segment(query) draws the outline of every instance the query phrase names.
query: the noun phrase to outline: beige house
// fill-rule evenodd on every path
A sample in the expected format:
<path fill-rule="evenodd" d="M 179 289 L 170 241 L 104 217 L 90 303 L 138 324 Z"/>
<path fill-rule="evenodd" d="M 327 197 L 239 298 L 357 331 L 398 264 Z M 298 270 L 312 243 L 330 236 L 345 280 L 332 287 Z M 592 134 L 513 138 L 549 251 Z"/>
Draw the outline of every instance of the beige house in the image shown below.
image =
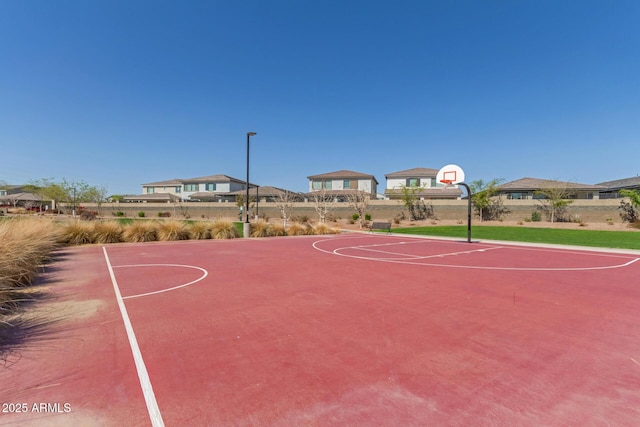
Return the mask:
<path fill-rule="evenodd" d="M 311 195 L 316 192 L 324 191 L 327 195 L 335 195 L 338 200 L 344 199 L 350 193 L 357 191 L 364 191 L 370 194 L 372 198 L 376 198 L 378 182 L 373 175 L 347 170 L 341 170 L 333 172 L 309 176 L 307 177 L 309 181 L 309 194 Z"/>
<path fill-rule="evenodd" d="M 508 199 L 540 199 L 545 197 L 537 192 L 552 189 L 560 191 L 564 193 L 566 199 L 598 199 L 600 192 L 606 190 L 605 186 L 599 185 L 583 184 L 572 182 L 568 182 L 553 180 L 526 177 L 498 186 L 499 194 L 504 196 Z"/>
<path fill-rule="evenodd" d="M 149 202 L 201 201 L 235 201 L 235 196 L 238 191 L 246 189 L 245 181 L 224 175 L 219 174 L 194 178 L 182 179 L 176 179 L 142 184 L 142 195 L 136 196 L 127 196 L 123 198 L 124 201 Z M 249 184 L 249 187 L 255 187 L 255 184 Z"/>
<path fill-rule="evenodd" d="M 392 200 L 400 199 L 403 194 L 403 188 L 413 188 L 417 190 L 415 196 L 421 199 L 459 199 L 463 193 L 456 185 L 447 187 L 436 181 L 438 170 L 429 168 L 418 167 L 411 169 L 390 173 L 385 175 L 386 181 L 385 197 Z"/>
<path fill-rule="evenodd" d="M 617 198 L 621 197 L 619 193 L 620 190 L 633 190 L 640 191 L 640 176 L 604 182 L 597 184 L 606 188 L 605 190 L 600 191 L 600 198 L 603 199 L 613 198 Z"/>

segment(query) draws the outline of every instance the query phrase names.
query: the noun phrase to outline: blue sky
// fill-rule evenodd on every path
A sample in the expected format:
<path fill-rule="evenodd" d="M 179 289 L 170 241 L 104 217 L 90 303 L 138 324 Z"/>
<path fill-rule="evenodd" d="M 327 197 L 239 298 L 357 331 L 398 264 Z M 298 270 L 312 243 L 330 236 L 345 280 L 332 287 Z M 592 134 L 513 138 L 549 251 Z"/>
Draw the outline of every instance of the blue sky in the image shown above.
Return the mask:
<path fill-rule="evenodd" d="M 636 176 L 640 171 L 640 4 L 637 0 L 434 1 L 234 0 L 200 1 L 76 0 L 0 0 L 0 180 L 15 185 L 43 178 L 64 179 L 108 187 L 110 194 L 140 194 L 142 183 L 215 174 L 246 178 L 246 132 L 258 132 L 251 140 L 251 182 L 302 191 L 307 190 L 307 176 L 344 169 L 373 174 L 383 187 L 385 174 L 415 167 L 439 168 L 452 162 L 464 168 L 468 180 L 501 178 L 508 181 L 527 176 L 590 183 Z"/>

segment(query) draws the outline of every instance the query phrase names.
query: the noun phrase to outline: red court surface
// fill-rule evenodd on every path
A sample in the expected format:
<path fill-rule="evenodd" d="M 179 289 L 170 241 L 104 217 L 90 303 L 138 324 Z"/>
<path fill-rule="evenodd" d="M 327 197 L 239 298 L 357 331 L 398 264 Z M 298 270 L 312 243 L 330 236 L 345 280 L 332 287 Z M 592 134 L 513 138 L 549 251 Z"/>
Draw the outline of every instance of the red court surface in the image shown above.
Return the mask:
<path fill-rule="evenodd" d="M 64 249 L 45 277 L 56 299 L 46 303 L 66 317 L 48 336 L 10 354 L 0 367 L 1 425 L 330 426 L 562 426 L 639 425 L 640 412 L 640 253 L 616 253 L 462 242 L 355 233 L 343 235 L 97 246 Z"/>

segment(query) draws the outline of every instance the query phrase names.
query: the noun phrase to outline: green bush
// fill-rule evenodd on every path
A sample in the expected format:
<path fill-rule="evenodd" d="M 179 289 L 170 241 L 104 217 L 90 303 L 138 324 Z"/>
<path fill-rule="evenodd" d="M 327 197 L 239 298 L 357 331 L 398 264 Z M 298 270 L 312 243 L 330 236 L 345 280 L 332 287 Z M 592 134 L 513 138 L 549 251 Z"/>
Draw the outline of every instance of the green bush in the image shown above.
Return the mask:
<path fill-rule="evenodd" d="M 367 221 L 371 221 L 372 217 L 371 214 L 365 214 L 365 220 Z"/>
<path fill-rule="evenodd" d="M 355 212 L 352 216 L 352 220 L 355 221 L 359 219 L 359 215 L 356 213 Z"/>
<path fill-rule="evenodd" d="M 139 212 L 138 213 L 138 217 L 142 218 L 145 217 L 145 212 L 141 211 Z"/>
<path fill-rule="evenodd" d="M 124 212 L 120 211 L 116 211 L 114 215 L 117 217 L 123 217 L 125 216 Z"/>
<path fill-rule="evenodd" d="M 531 215 L 531 221 L 536 222 L 540 222 L 541 220 L 541 214 L 537 211 L 533 211 Z"/>

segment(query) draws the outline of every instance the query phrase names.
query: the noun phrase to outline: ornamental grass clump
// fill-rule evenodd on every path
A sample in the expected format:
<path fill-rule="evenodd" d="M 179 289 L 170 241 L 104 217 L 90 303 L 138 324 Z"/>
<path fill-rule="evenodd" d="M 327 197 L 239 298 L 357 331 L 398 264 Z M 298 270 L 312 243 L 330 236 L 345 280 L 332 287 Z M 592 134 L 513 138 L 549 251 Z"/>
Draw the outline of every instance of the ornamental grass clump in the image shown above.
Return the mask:
<path fill-rule="evenodd" d="M 6 317 L 16 310 L 22 300 L 29 296 L 23 293 L 25 288 L 31 285 L 38 272 L 49 258 L 52 251 L 58 246 L 60 239 L 60 228 L 49 219 L 37 218 L 13 218 L 0 221 L 0 328 L 5 327 Z"/>
<path fill-rule="evenodd" d="M 197 221 L 190 225 L 188 232 L 189 232 L 190 239 L 197 240 L 203 240 L 211 238 L 211 224 L 208 222 L 201 221 Z"/>
<path fill-rule="evenodd" d="M 123 242 L 149 242 L 158 240 L 157 234 L 156 223 L 149 221 L 136 221 L 131 224 L 125 227 L 123 234 Z"/>
<path fill-rule="evenodd" d="M 314 227 L 315 233 L 316 234 L 320 235 L 329 234 L 336 234 L 340 232 L 337 229 L 330 227 L 325 224 L 318 224 Z"/>
<path fill-rule="evenodd" d="M 274 235 L 271 224 L 265 221 L 257 221 L 251 224 L 251 237 L 259 238 L 262 237 L 270 237 Z"/>
<path fill-rule="evenodd" d="M 94 224 L 90 222 L 80 221 L 74 221 L 65 225 L 63 228 L 62 242 L 71 245 L 80 245 L 93 243 L 94 239 Z"/>
<path fill-rule="evenodd" d="M 190 237 L 188 228 L 184 222 L 172 220 L 173 221 L 162 221 L 157 224 L 157 234 L 158 240 L 165 241 L 187 240 Z"/>
<path fill-rule="evenodd" d="M 286 233 L 288 236 L 311 235 L 315 234 L 315 231 L 313 227 L 307 223 L 302 224 L 297 222 L 291 224 L 287 226 Z"/>
<path fill-rule="evenodd" d="M 123 241 L 123 228 L 121 224 L 116 221 L 101 221 L 94 224 L 94 243 L 104 244 L 115 243 L 119 243 Z"/>
<path fill-rule="evenodd" d="M 239 234 L 233 222 L 224 220 L 219 220 L 211 223 L 211 237 L 215 239 L 230 239 L 239 237 Z"/>

